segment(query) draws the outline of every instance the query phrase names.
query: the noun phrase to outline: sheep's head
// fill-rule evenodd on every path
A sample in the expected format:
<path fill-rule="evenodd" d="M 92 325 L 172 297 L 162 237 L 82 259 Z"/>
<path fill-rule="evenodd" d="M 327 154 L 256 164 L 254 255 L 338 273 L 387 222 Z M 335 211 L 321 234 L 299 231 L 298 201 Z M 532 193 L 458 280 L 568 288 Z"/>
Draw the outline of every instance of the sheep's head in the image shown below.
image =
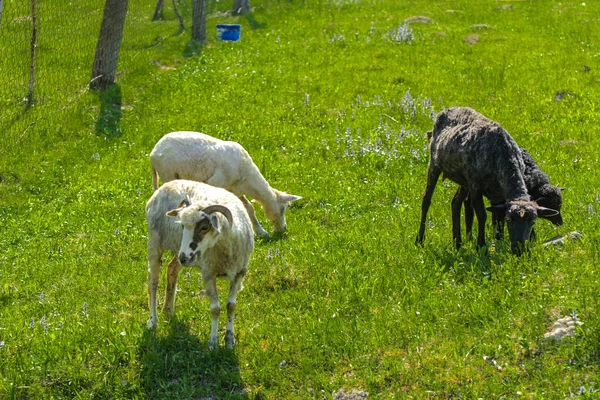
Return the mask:
<path fill-rule="evenodd" d="M 511 249 L 514 254 L 520 255 L 525 247 L 525 241 L 530 239 L 535 222 L 538 217 L 545 218 L 550 218 L 558 214 L 558 211 L 544 207 L 539 206 L 535 201 L 528 201 L 516 200 L 499 205 L 492 206 L 487 208 L 488 211 L 502 211 L 505 213 L 506 223 L 508 227 L 511 244 Z"/>
<path fill-rule="evenodd" d="M 221 232 L 221 228 L 219 220 L 214 213 L 218 212 L 224 215 L 227 219 L 231 227 L 233 224 L 233 219 L 230 210 L 224 206 L 220 205 L 213 205 L 203 208 L 197 204 L 191 204 L 185 199 L 177 208 L 167 212 L 166 215 L 175 219 L 183 227 L 183 231 L 180 249 L 178 258 L 181 265 L 188 266 L 195 264 L 202 252 L 215 245 Z"/>
<path fill-rule="evenodd" d="M 265 212 L 267 216 L 272 223 L 274 227 L 275 233 L 282 233 L 286 231 L 287 225 L 286 227 L 285 213 L 290 203 L 297 200 L 302 198 L 298 196 L 278 191 L 274 189 L 276 196 L 276 200 L 275 207 L 265 207 Z"/>
<path fill-rule="evenodd" d="M 541 198 L 536 199 L 536 203 L 540 206 L 552 209 L 557 211 L 558 213 L 555 215 L 548 217 L 540 215 L 541 218 L 547 219 L 554 224 L 559 226 L 563 224 L 562 216 L 560 213 L 562 206 L 562 192 L 565 188 L 561 188 L 548 184 L 541 187 L 539 191 L 541 195 Z"/>

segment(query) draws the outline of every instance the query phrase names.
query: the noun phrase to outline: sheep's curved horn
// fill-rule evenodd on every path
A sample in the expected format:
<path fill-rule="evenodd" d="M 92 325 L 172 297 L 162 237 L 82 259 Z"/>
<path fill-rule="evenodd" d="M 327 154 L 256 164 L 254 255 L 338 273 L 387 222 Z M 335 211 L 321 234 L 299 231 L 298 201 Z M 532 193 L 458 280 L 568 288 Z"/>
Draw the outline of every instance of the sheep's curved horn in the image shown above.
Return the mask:
<path fill-rule="evenodd" d="M 227 219 L 231 227 L 232 225 L 233 227 L 233 217 L 231 211 L 226 207 L 222 205 L 212 205 L 203 209 L 202 211 L 207 214 L 211 214 L 215 212 L 219 212 L 224 215 Z"/>

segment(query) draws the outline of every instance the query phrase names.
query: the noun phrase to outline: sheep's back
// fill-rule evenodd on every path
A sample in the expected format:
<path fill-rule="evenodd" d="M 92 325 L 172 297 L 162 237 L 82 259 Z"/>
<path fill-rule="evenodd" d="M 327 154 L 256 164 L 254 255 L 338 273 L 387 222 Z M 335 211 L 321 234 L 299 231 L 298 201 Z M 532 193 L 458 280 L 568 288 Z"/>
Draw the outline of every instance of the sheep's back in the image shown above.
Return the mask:
<path fill-rule="evenodd" d="M 198 132 L 173 132 L 166 135 L 157 143 L 150 156 L 151 163 L 164 183 L 176 179 L 184 179 L 210 183 L 211 185 L 229 189 L 237 183 L 244 162 L 249 156 L 242 146 L 234 142 L 223 141 Z"/>
<path fill-rule="evenodd" d="M 458 107 L 442 111 L 438 116 L 435 123 L 430 148 L 432 164 L 441 170 L 445 177 L 463 186 L 483 191 L 491 200 L 496 199 L 504 200 L 512 177 L 523 174 L 524 164 L 518 146 L 512 138 L 499 124 L 468 108 Z"/>

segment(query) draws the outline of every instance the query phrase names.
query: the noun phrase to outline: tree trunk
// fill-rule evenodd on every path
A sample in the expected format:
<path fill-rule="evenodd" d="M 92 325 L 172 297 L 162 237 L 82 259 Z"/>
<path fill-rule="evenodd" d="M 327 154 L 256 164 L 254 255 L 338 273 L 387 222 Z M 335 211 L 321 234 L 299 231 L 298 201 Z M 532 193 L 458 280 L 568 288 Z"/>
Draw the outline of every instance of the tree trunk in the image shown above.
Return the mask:
<path fill-rule="evenodd" d="M 106 0 L 103 18 L 97 45 L 90 84 L 90 89 L 102 89 L 114 83 L 123 33 L 128 4 L 128 0 Z"/>
<path fill-rule="evenodd" d="M 207 3 L 208 0 L 192 0 L 192 39 L 201 43 L 204 43 L 206 40 L 206 25 Z"/>
<path fill-rule="evenodd" d="M 177 5 L 177 0 L 172 0 L 173 8 L 179 23 L 180 32 L 184 31 L 185 29 L 184 21 L 182 16 L 179 11 Z"/>
<path fill-rule="evenodd" d="M 152 19 L 152 21 L 160 20 L 164 19 L 163 18 L 164 0 L 157 0 L 157 1 L 154 13 Z"/>
<path fill-rule="evenodd" d="M 241 15 L 246 13 L 250 11 L 250 9 L 249 0 L 235 0 L 233 1 L 232 14 L 235 15 Z"/>
<path fill-rule="evenodd" d="M 30 71 L 29 88 L 27 96 L 26 94 L 27 103 L 27 107 L 33 106 L 33 93 L 35 77 L 35 50 L 37 43 L 37 18 L 35 4 L 35 0 L 31 0 L 32 20 L 32 32 L 30 48 Z"/>

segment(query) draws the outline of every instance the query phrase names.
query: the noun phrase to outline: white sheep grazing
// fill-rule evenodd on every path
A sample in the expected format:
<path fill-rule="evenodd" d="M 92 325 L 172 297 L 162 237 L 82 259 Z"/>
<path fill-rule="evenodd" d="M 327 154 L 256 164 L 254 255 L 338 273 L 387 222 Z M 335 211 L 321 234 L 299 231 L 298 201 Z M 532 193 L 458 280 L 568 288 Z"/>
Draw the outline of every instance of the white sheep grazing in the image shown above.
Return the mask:
<path fill-rule="evenodd" d="M 174 307 L 177 279 L 182 266 L 194 266 L 200 269 L 203 277 L 205 293 L 210 300 L 210 307 L 212 322 L 209 344 L 211 348 L 218 344 L 218 321 L 220 310 L 216 284 L 216 277 L 225 277 L 230 283 L 227 310 L 228 319 L 225 340 L 230 349 L 234 344 L 234 319 L 237 292 L 242 289 L 242 283 L 254 245 L 254 236 L 250 220 L 241 201 L 233 194 L 223 189 L 198 182 L 185 180 L 175 180 L 162 185 L 152 196 L 145 207 L 148 227 L 148 245 L 150 316 L 147 324 L 149 329 L 155 328 L 158 323 L 156 308 L 156 293 L 160 275 L 162 255 L 167 249 L 174 255 L 167 268 L 167 284 L 165 296 L 164 312 L 171 316 L 174 312 Z"/>
<path fill-rule="evenodd" d="M 244 205 L 250 217 L 256 233 L 261 236 L 269 236 L 259 223 L 252 206 L 245 195 L 249 195 L 262 204 L 265 213 L 274 225 L 275 232 L 280 233 L 286 230 L 285 212 L 290 203 L 302 197 L 285 193 L 272 188 L 265 179 L 246 150 L 239 143 L 228 141 L 223 141 L 202 133 L 182 131 L 166 134 L 156 144 L 150 155 L 152 169 L 154 190 L 158 189 L 158 178 L 165 182 L 177 179 L 188 179 L 205 183 L 226 189 L 238 196 Z"/>

